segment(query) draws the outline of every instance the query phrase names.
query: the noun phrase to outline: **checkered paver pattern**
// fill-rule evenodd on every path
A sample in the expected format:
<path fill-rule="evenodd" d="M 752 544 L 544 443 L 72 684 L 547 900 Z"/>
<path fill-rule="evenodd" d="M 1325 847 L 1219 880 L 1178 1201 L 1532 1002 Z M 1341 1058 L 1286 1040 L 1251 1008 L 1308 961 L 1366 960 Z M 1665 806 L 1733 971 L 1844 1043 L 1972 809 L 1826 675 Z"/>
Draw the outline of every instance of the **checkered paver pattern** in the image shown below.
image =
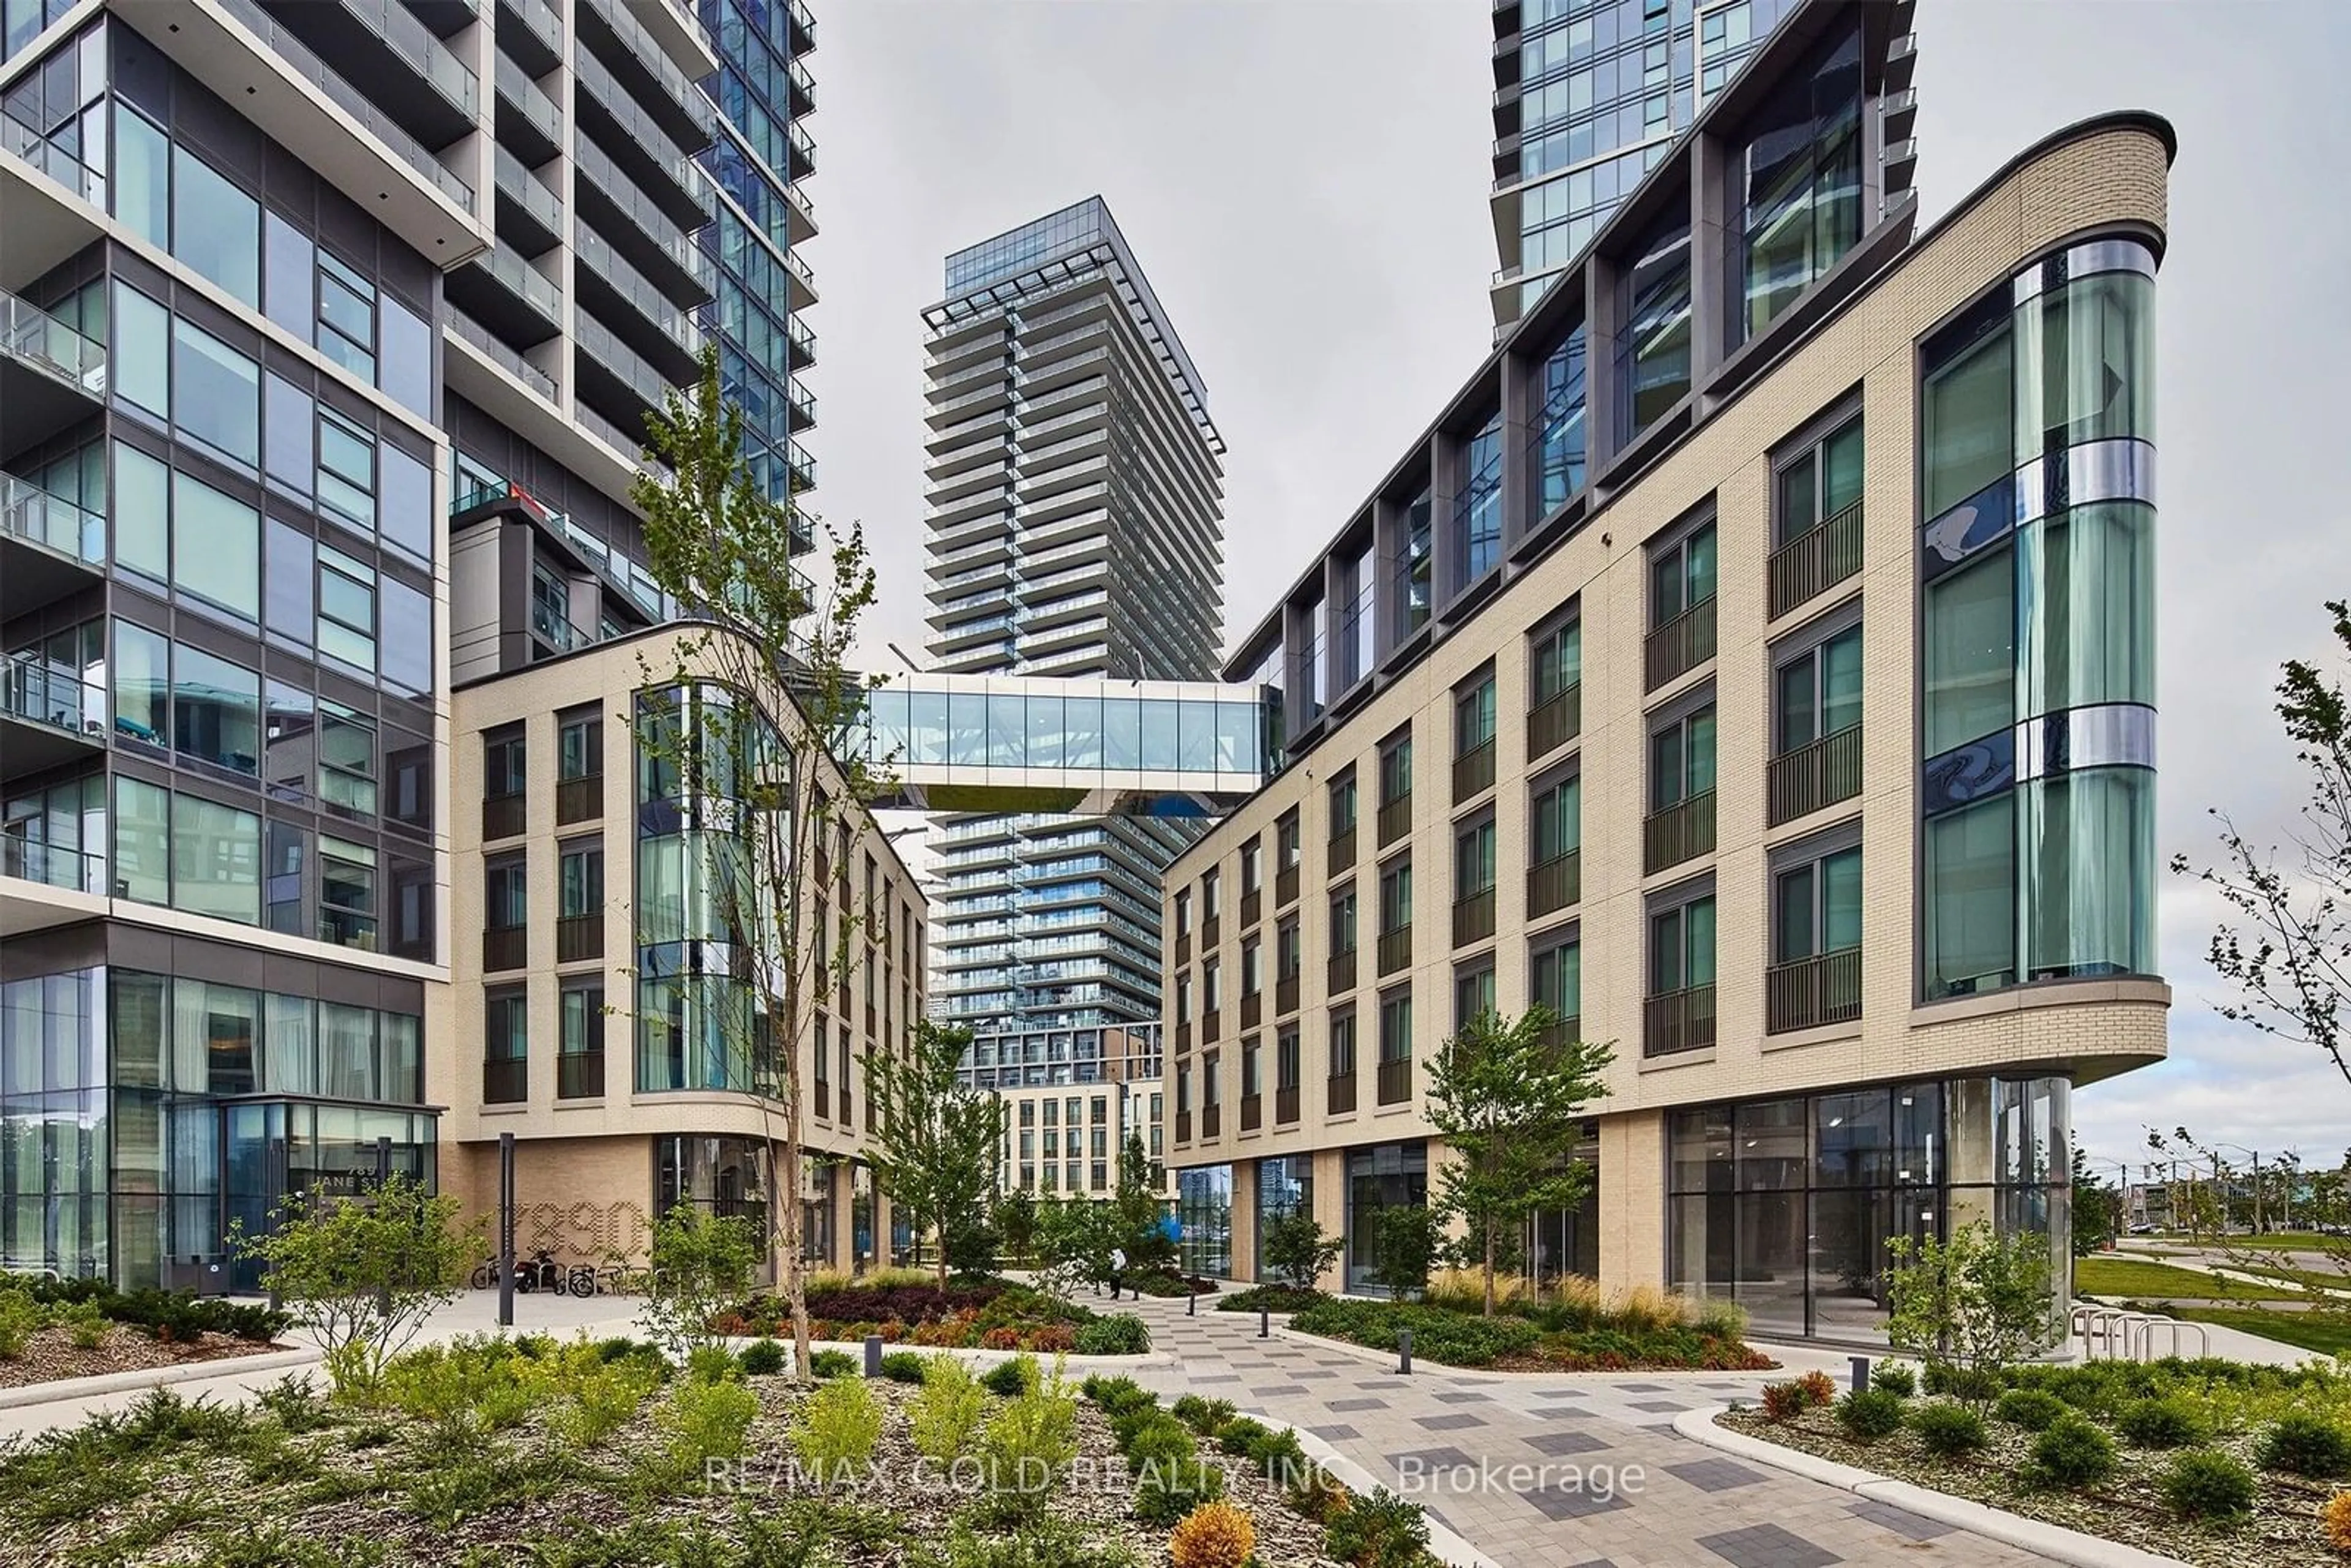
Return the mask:
<path fill-rule="evenodd" d="M 1503 1568 L 1802 1568 L 1838 1563 L 2001 1568 L 2050 1560 L 1719 1452 L 1675 1434 L 1664 1415 L 1736 1397 L 1755 1400 L 1764 1375 L 1527 1375 L 1467 1374 L 1422 1363 L 1409 1378 L 1383 1364 L 1287 1338 L 1257 1339 L 1254 1317 L 1206 1311 L 1186 1318 L 1179 1302 L 1142 1302 L 1157 1349 L 1176 1355 L 1179 1364 L 1139 1369 L 1136 1378 L 1168 1396 L 1207 1386 L 1248 1411 L 1309 1428 L 1391 1487 L 1416 1475 L 1415 1500 Z M 1340 1375 L 1322 1381 L 1303 1375 L 1317 1367 Z"/>

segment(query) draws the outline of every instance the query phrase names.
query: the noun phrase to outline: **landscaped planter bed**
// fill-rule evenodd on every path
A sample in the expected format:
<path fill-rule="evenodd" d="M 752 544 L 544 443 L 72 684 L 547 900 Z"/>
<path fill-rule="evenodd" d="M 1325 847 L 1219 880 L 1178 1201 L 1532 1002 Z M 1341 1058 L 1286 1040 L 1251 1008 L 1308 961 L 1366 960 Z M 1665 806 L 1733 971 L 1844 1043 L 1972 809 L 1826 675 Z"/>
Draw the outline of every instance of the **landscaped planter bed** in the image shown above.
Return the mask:
<path fill-rule="evenodd" d="M 1936 1455 L 1922 1444 L 1916 1426 L 1919 1412 L 1951 1401 L 1905 1399 L 1903 1427 L 1874 1440 L 1861 1441 L 1831 1406 L 1817 1403 L 1775 1420 L 1762 1408 L 1736 1408 L 1717 1417 L 1719 1426 L 1751 1437 L 2207 1568 L 2340 1568 L 2347 1558 L 2331 1547 L 2318 1512 L 2351 1479 L 2312 1477 L 2264 1466 L 2263 1436 L 2286 1414 L 2351 1422 L 2351 1386 L 2336 1377 L 2215 1362 L 2173 1362 L 2143 1366 L 2095 1364 L 2083 1367 L 2017 1369 L 2007 1375 L 2013 1385 L 2054 1396 L 2064 1420 L 2086 1422 L 2105 1433 L 2114 1450 L 2110 1474 L 2073 1486 L 2035 1471 L 2034 1446 L 2043 1429 L 2018 1424 L 2019 1416 L 2047 1416 L 2050 1407 L 1980 1406 L 1986 1446 L 1972 1454 Z M 2222 1454 L 2252 1472 L 2252 1510 L 2232 1521 L 2186 1517 L 2167 1494 L 2164 1478 L 2186 1454 Z M 2142 1400 L 2180 1409 L 2193 1428 L 2169 1448 L 2134 1441 L 2133 1412 L 2146 1409 Z"/>
<path fill-rule="evenodd" d="M 1089 1354 L 1142 1354 L 1149 1349 L 1149 1335 L 1140 1319 L 1123 1314 L 1102 1313 L 1030 1288 L 997 1281 L 955 1281 L 946 1286 L 903 1284 L 856 1285 L 811 1291 L 807 1299 L 813 1340 L 856 1343 L 875 1335 L 888 1343 L 930 1348 L 977 1348 Z M 759 1297 L 716 1317 L 712 1331 L 731 1337 L 790 1336 L 789 1310 L 781 1297 Z"/>
<path fill-rule="evenodd" d="M 0 1361 L 0 1389 L 16 1389 L 55 1381 L 171 1368 L 189 1364 L 271 1354 L 287 1347 L 269 1343 L 204 1332 L 191 1339 L 162 1340 L 121 1324 L 109 1324 L 97 1348 L 78 1348 L 68 1330 L 61 1326 L 43 1328 L 30 1335 L 20 1355 Z"/>
<path fill-rule="evenodd" d="M 970 1470 L 921 1460 L 910 1419 L 922 1388 L 886 1381 L 818 1383 L 814 1394 L 781 1375 L 748 1375 L 716 1352 L 697 1352 L 697 1378 L 663 1368 L 643 1347 L 533 1343 L 519 1352 L 506 1342 L 477 1342 L 403 1363 L 354 1401 L 330 1402 L 289 1379 L 253 1409 L 223 1408 L 155 1391 L 127 1416 L 9 1447 L 0 1457 L 0 1529 L 10 1563 L 266 1563 L 313 1568 L 496 1562 L 708 1568 L 835 1563 L 862 1568 L 962 1568 L 997 1563 L 1154 1568 L 1173 1563 L 1167 1509 L 1152 1518 L 1121 1461 L 1111 1410 L 1064 1388 L 1076 1457 L 1018 1521 L 1002 1512 L 977 1461 Z M 1260 1568 L 1306 1568 L 1326 1562 L 1324 1530 L 1247 1457 L 1226 1459 L 1207 1432 L 1199 1445 L 1222 1479 L 1200 1494 L 1177 1497 L 1179 1520 L 1215 1490 L 1248 1516 Z M 870 1403 L 880 1427 L 862 1460 L 829 1487 L 798 1466 L 812 1406 L 833 1391 Z M 973 1388 L 971 1454 L 986 1456 L 1015 1399 Z M 737 1410 L 733 1427 L 713 1417 L 724 1406 Z M 1004 1555 L 1019 1535 L 1028 1554 Z"/>
<path fill-rule="evenodd" d="M 1399 1330 L 1412 1331 L 1414 1357 L 1440 1364 L 1499 1371 L 1537 1373 L 1675 1370 L 1765 1371 L 1778 1364 L 1732 1333 L 1713 1332 L 1708 1325 L 1669 1321 L 1666 1311 L 1590 1314 L 1564 1306 L 1548 1313 L 1538 1308 L 1499 1312 L 1491 1318 L 1453 1306 L 1333 1299 L 1306 1307 L 1290 1319 L 1292 1330 L 1385 1352 L 1396 1351 Z"/>
<path fill-rule="evenodd" d="M 171 1368 L 186 1364 L 266 1354 L 286 1348 L 273 1342 L 287 1328 L 286 1315 L 259 1305 L 149 1290 L 125 1293 L 95 1280 L 57 1281 L 45 1278 L 0 1281 L 0 1389 L 15 1389 L 61 1380 Z"/>

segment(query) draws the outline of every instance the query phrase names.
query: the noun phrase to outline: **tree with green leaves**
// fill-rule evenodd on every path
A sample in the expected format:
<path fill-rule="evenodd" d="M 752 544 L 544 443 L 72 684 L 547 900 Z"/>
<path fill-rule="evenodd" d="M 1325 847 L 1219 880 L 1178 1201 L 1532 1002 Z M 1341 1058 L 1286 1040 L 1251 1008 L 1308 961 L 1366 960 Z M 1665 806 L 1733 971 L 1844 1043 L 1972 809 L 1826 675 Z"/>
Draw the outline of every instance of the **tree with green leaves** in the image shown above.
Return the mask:
<path fill-rule="evenodd" d="M 1484 1276 L 1486 1316 L 1495 1312 L 1497 1259 L 1531 1215 L 1540 1210 L 1573 1208 L 1592 1188 L 1590 1165 L 1574 1158 L 1591 1102 L 1606 1094 L 1604 1073 L 1614 1058 L 1612 1048 L 1578 1040 L 1556 1040 L 1558 1016 L 1538 1004 L 1513 1020 L 1489 1009 L 1479 1015 L 1441 1045 L 1430 1066 L 1424 1111 L 1432 1127 L 1444 1138 L 1448 1157 L 1438 1176 L 1437 1209 L 1464 1227 Z"/>
<path fill-rule="evenodd" d="M 654 1222 L 646 1299 L 639 1313 L 650 1337 L 682 1359 L 695 1348 L 716 1343 L 715 1318 L 742 1303 L 757 1277 L 764 1238 L 743 1216 L 712 1214 L 695 1205 L 682 1202 Z"/>
<path fill-rule="evenodd" d="M 2114 1241 L 2123 1230 L 2123 1194 L 2119 1188 L 2105 1183 L 2091 1170 L 2085 1149 L 2077 1145 L 2072 1154 L 2070 1225 L 2074 1255 L 2077 1258 L 2091 1256 Z"/>
<path fill-rule="evenodd" d="M 973 1038 L 968 1029 L 917 1020 L 911 1048 L 903 1058 L 885 1051 L 869 1052 L 865 1059 L 866 1089 L 875 1123 L 867 1155 L 877 1190 L 888 1197 L 894 1216 L 908 1224 L 918 1239 L 927 1232 L 938 1238 L 936 1272 L 943 1290 L 949 1271 L 949 1231 L 984 1218 L 992 1201 L 1008 1119 L 1006 1103 L 994 1093 L 965 1085 L 958 1071 Z"/>
<path fill-rule="evenodd" d="M 810 1365 L 803 1230 L 802 1062 L 825 997 L 847 985 L 865 929 L 889 939 L 887 914 L 866 910 L 851 863 L 856 840 L 874 830 L 868 808 L 886 792 L 886 773 L 858 744 L 872 681 L 849 664 L 857 625 L 876 592 L 861 528 L 836 533 L 768 494 L 747 458 L 742 412 L 722 391 L 715 349 L 695 384 L 672 393 L 648 421 L 648 441 L 631 497 L 643 518 L 651 576 L 677 606 L 678 623 L 640 660 L 647 690 L 626 716 L 658 796 L 646 809 L 675 825 L 680 883 L 696 894 L 637 914 L 664 926 L 687 972 L 639 976 L 639 1016 L 679 1036 L 696 1055 L 697 1085 L 754 1094 L 765 1124 L 767 1248 L 789 1307 L 800 1376 Z M 820 533 L 831 580 L 821 591 L 798 563 Z"/>
<path fill-rule="evenodd" d="M 1110 1202 L 1111 1223 L 1107 1228 L 1112 1243 L 1127 1254 L 1128 1270 L 1138 1277 L 1174 1269 L 1178 1249 L 1162 1223 L 1166 1207 L 1157 1182 L 1158 1167 L 1147 1158 L 1141 1134 L 1130 1131 L 1122 1148 L 1117 1186 Z"/>
<path fill-rule="evenodd" d="M 1375 1212 L 1373 1240 L 1373 1279 L 1389 1291 L 1393 1300 L 1404 1301 L 1411 1291 L 1425 1288 L 1442 1241 L 1442 1223 L 1437 1214 L 1424 1203 L 1381 1206 Z"/>
<path fill-rule="evenodd" d="M 1260 1248 L 1269 1269 L 1277 1278 L 1300 1292 L 1318 1290 L 1322 1276 L 1335 1266 L 1344 1246 L 1343 1238 L 1327 1233 L 1305 1206 L 1292 1207 L 1266 1222 Z"/>
<path fill-rule="evenodd" d="M 1039 1228 L 1039 1212 L 1035 1197 L 1025 1189 L 1017 1188 L 1000 1195 L 996 1203 L 994 1218 L 1002 1247 L 1008 1259 L 1017 1262 L 1029 1262 L 1034 1259 Z"/>
<path fill-rule="evenodd" d="M 328 1358 L 329 1371 L 338 1383 L 369 1381 L 421 1331 L 432 1312 L 455 1300 L 472 1266 L 484 1254 L 486 1216 L 465 1224 L 457 1198 L 434 1193 L 414 1179 L 397 1172 L 360 1197 L 323 1197 L 309 1192 L 292 1192 L 283 1199 L 269 1230 L 253 1235 L 233 1221 L 228 1244 L 235 1257 L 260 1264 L 259 1285 L 281 1298 L 296 1323 L 309 1331 Z"/>
<path fill-rule="evenodd" d="M 1958 1229 L 1948 1239 L 1896 1236 L 1887 1243 L 1892 1260 L 1886 1272 L 1888 1343 L 1949 1373 L 1953 1393 L 1970 1403 L 1984 1403 L 2000 1393 L 2001 1370 L 2058 1343 L 2064 1331 L 2056 1317 L 2049 1238 L 2031 1231 L 2000 1233 L 1980 1219 Z"/>

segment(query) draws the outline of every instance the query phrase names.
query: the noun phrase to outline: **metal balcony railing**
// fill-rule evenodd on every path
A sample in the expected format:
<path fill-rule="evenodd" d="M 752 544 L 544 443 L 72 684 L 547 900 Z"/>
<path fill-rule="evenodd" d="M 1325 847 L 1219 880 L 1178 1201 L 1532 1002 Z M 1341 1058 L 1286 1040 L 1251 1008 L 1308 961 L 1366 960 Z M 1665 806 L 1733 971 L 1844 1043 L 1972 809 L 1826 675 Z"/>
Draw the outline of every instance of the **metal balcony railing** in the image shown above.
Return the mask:
<path fill-rule="evenodd" d="M 1567 851 L 1531 868 L 1528 873 L 1528 917 L 1538 918 L 1571 905 L 1580 901 L 1580 847 Z"/>
<path fill-rule="evenodd" d="M 605 1054 L 601 1051 L 559 1054 L 558 1059 L 558 1099 L 577 1099 L 600 1098 L 605 1093 Z"/>
<path fill-rule="evenodd" d="M 486 1059 L 483 1065 L 483 1083 L 482 1097 L 485 1103 L 495 1104 L 524 1103 L 528 1097 L 528 1058 Z"/>
<path fill-rule="evenodd" d="M 556 791 L 556 820 L 558 827 L 599 819 L 602 816 L 602 776 L 599 773 L 559 781 Z"/>
<path fill-rule="evenodd" d="M 1340 997 L 1353 989 L 1357 982 L 1357 948 L 1352 947 L 1332 953 L 1326 964 L 1326 989 L 1331 998 Z"/>
<path fill-rule="evenodd" d="M 345 9 L 378 36 L 392 51 L 407 61 L 468 120 L 479 119 L 479 87 L 477 76 L 404 5 L 392 0 L 340 0 Z"/>
<path fill-rule="evenodd" d="M 1768 568 L 1771 618 L 1778 618 L 1861 571 L 1864 553 L 1864 519 L 1862 504 L 1856 501 L 1782 546 L 1770 559 Z"/>
<path fill-rule="evenodd" d="M 1378 936 L 1376 951 L 1377 973 L 1384 977 L 1409 966 L 1412 959 L 1412 926 L 1407 924 L 1394 930 L 1383 933 Z"/>
<path fill-rule="evenodd" d="M 1489 887 L 1455 903 L 1452 908 L 1452 927 L 1453 946 L 1458 947 L 1490 938 L 1495 934 L 1497 897 L 1493 889 Z"/>
<path fill-rule="evenodd" d="M 1351 823 L 1332 834 L 1328 842 L 1326 874 L 1334 877 L 1353 867 L 1355 859 L 1357 832 L 1354 825 Z"/>
<path fill-rule="evenodd" d="M 1384 1060 L 1377 1064 L 1376 1101 L 1381 1106 L 1407 1103 L 1412 1095 L 1412 1060 L 1408 1057 L 1392 1060 Z"/>
<path fill-rule="evenodd" d="M 1244 1030 L 1259 1027 L 1262 1022 L 1263 992 L 1250 992 L 1241 997 L 1239 1026 Z"/>
<path fill-rule="evenodd" d="M 1221 1039 L 1221 1009 L 1211 1009 L 1203 1013 L 1201 1019 L 1201 1040 L 1204 1044 L 1213 1044 Z"/>
<path fill-rule="evenodd" d="M 0 660 L 0 713 L 70 734 L 99 739 L 109 728 L 107 691 L 102 685 L 71 675 L 32 654 L 16 653 Z"/>
<path fill-rule="evenodd" d="M 1239 1100 L 1239 1130 L 1243 1132 L 1258 1131 L 1261 1128 L 1263 1118 L 1263 1104 L 1262 1096 L 1259 1094 L 1245 1094 Z"/>
<path fill-rule="evenodd" d="M 1495 741 L 1489 737 L 1484 743 L 1455 758 L 1452 768 L 1453 803 L 1458 806 L 1492 787 L 1495 781 L 1497 748 Z"/>
<path fill-rule="evenodd" d="M 1216 1103 L 1209 1103 L 1203 1107 L 1200 1117 L 1202 1139 L 1211 1141 L 1217 1139 L 1221 1134 L 1221 1107 Z"/>
<path fill-rule="evenodd" d="M 1412 819 L 1412 794 L 1407 792 L 1384 803 L 1379 808 L 1376 824 L 1379 849 L 1384 850 L 1410 832 Z"/>
<path fill-rule="evenodd" d="M 1859 794 L 1862 781 L 1862 726 L 1856 724 L 1772 758 L 1769 766 L 1768 792 L 1769 825 L 1775 827 Z"/>
<path fill-rule="evenodd" d="M 561 963 L 580 962 L 601 957 L 603 950 L 604 919 L 601 911 L 560 917 L 557 925 L 557 962 Z"/>
<path fill-rule="evenodd" d="M 1861 1015 L 1861 948 L 1855 946 L 1774 966 L 1766 970 L 1767 1032 L 1779 1033 L 1857 1019 Z"/>
<path fill-rule="evenodd" d="M 1644 1003 L 1644 1054 L 1653 1057 L 1712 1047 L 1716 1042 L 1716 987 L 1707 984 L 1650 997 Z"/>
<path fill-rule="evenodd" d="M 1648 816 L 1644 821 L 1644 861 L 1645 875 L 1713 851 L 1716 845 L 1716 792 L 1710 789 Z"/>
<path fill-rule="evenodd" d="M 1275 1094 L 1275 1108 L 1274 1118 L 1277 1125 L 1293 1124 L 1300 1120 L 1300 1090 L 1297 1084 L 1278 1085 Z"/>
<path fill-rule="evenodd" d="M 1299 975 L 1293 974 L 1278 978 L 1275 989 L 1275 1007 L 1277 1017 L 1295 1013 L 1300 1007 L 1301 994 L 1301 983 Z"/>
<path fill-rule="evenodd" d="M 556 402 L 559 387 L 554 378 L 543 371 L 494 333 L 451 305 L 444 311 L 448 326 L 458 337 L 468 342 L 549 402 Z"/>
<path fill-rule="evenodd" d="M 1581 734 L 1581 682 L 1570 685 L 1530 711 L 1528 721 L 1528 754 L 1531 758 L 1543 756 Z"/>
<path fill-rule="evenodd" d="M 1357 1077 L 1352 1071 L 1346 1073 L 1331 1075 L 1326 1081 L 1326 1114 L 1352 1113 L 1356 1108 L 1357 1090 Z"/>
<path fill-rule="evenodd" d="M 103 345 L 72 329 L 47 311 L 5 290 L 0 290 L 0 353 L 47 371 L 96 396 L 103 396 L 106 386 L 107 357 Z"/>
<path fill-rule="evenodd" d="M 1241 894 L 1239 901 L 1239 924 L 1244 932 L 1258 924 L 1261 917 L 1262 908 L 1262 889 L 1251 888 Z"/>
<path fill-rule="evenodd" d="M 107 860 L 103 852 L 78 850 L 9 835 L 0 835 L 0 876 L 17 878 L 46 885 L 102 895 L 109 893 Z"/>
<path fill-rule="evenodd" d="M 522 969 L 528 967 L 528 927 L 525 925 L 486 926 L 483 933 L 483 967 L 486 972 L 500 972 Z"/>
<path fill-rule="evenodd" d="M 1300 868 L 1295 862 L 1283 865 L 1277 873 L 1275 883 L 1275 900 L 1277 908 L 1285 908 L 1299 900 L 1301 883 Z"/>
<path fill-rule="evenodd" d="M 1653 691 L 1714 657 L 1717 651 L 1716 600 L 1712 596 L 1690 606 L 1649 633 L 1645 642 L 1645 690 Z"/>

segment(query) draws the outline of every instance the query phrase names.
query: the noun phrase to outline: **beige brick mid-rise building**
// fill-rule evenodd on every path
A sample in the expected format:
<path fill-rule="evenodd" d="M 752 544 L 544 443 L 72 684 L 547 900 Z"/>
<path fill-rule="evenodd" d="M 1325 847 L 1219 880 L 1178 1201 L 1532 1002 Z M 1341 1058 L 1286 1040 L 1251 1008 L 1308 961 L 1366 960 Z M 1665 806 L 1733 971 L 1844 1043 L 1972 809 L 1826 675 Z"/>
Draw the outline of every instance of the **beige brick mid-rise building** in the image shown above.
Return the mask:
<path fill-rule="evenodd" d="M 1525 1238 L 1529 1267 L 1737 1297 L 1769 1333 L 1866 1338 L 1882 1322 L 1885 1241 L 1971 1221 L 2065 1233 L 2069 1089 L 2161 1059 L 2169 992 L 2153 970 L 2152 305 L 2173 136 L 2155 117 L 2117 113 L 2061 131 L 2028 149 L 1922 233 L 1910 197 L 1876 177 L 1886 127 L 1909 118 L 1902 7 L 1802 5 L 1600 233 L 1573 277 L 1528 312 L 1233 659 L 1280 687 L 1287 742 L 1278 774 L 1167 873 L 1170 1142 L 1192 1265 L 1253 1278 L 1261 1218 L 1301 1202 L 1347 1241 L 1344 1282 L 1366 1282 L 1379 1208 L 1425 1200 L 1445 1154 L 1423 1111 L 1427 1061 L 1467 1018 L 1542 1004 L 1615 1056 L 1592 1117 L 1598 1190 L 1580 1213 L 1538 1216 Z"/>

